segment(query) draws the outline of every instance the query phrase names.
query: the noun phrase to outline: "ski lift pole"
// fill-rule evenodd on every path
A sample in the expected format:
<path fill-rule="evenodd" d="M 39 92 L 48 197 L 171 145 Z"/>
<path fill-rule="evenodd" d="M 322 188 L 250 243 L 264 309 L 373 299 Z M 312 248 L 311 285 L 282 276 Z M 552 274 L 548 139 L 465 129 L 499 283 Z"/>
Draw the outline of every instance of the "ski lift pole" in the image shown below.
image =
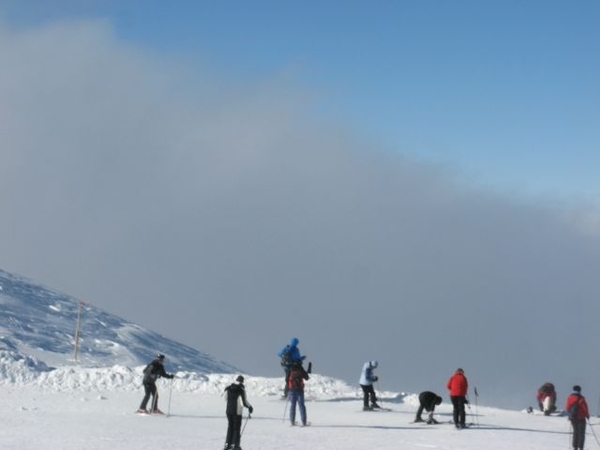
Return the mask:
<path fill-rule="evenodd" d="M 78 355 L 79 343 L 81 327 L 81 313 L 82 305 L 85 305 L 89 303 L 79 300 L 76 302 L 78 303 L 77 312 L 77 318 L 75 335 L 74 354 L 74 360 L 77 361 L 78 359 Z"/>

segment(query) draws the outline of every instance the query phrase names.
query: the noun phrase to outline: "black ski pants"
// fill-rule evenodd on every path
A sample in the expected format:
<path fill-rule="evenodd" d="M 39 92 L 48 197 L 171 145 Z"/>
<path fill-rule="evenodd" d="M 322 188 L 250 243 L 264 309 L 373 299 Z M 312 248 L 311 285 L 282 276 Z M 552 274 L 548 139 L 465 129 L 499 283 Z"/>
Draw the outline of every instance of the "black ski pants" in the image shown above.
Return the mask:
<path fill-rule="evenodd" d="M 143 398 L 140 408 L 145 410 L 150 396 L 154 397 L 153 398 L 151 406 L 151 412 L 158 408 L 158 395 L 157 388 L 155 382 L 150 382 L 148 383 L 143 383 L 144 388 L 145 392 L 145 396 Z"/>
<path fill-rule="evenodd" d="M 242 415 L 234 414 L 227 414 L 228 424 L 226 439 L 226 445 L 233 446 L 240 446 L 241 435 Z"/>
<path fill-rule="evenodd" d="M 465 396 L 451 396 L 451 400 L 453 407 L 453 420 L 455 425 L 465 426 L 466 418 L 465 406 L 467 402 Z"/>
<path fill-rule="evenodd" d="M 583 450 L 584 446 L 586 426 L 586 419 L 572 419 L 571 421 L 573 429 L 572 444 L 573 450 L 579 450 L 579 449 Z"/>
<path fill-rule="evenodd" d="M 361 387 L 363 391 L 363 397 L 364 407 L 368 407 L 369 405 L 369 399 L 371 406 L 377 404 L 377 400 L 374 388 L 372 384 L 370 385 L 362 385 L 361 383 Z"/>

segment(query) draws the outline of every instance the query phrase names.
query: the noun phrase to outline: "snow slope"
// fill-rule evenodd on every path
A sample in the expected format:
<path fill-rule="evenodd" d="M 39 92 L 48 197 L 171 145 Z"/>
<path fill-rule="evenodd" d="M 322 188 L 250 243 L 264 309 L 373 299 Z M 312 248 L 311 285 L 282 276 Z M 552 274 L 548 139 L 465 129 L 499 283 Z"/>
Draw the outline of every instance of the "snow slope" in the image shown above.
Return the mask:
<path fill-rule="evenodd" d="M 65 450 L 129 450 L 133 448 L 154 449 L 222 449 L 226 427 L 222 390 L 235 379 L 235 374 L 203 374 L 178 371 L 176 380 L 159 380 L 160 401 L 159 405 L 169 416 L 140 416 L 133 413 L 138 406 L 143 394 L 140 383 L 142 367 L 116 366 L 109 368 L 60 367 L 54 370 L 38 367 L 35 361 L 4 350 L 0 355 L 0 391 L 3 395 L 0 410 L 0 448 L 20 450 L 56 449 Z M 251 420 L 247 418 L 241 444 L 243 449 L 334 450 L 384 449 L 509 450 L 524 448 L 535 450 L 561 450 L 569 448 L 570 426 L 565 417 L 496 409 L 471 405 L 467 419 L 474 424 L 467 430 L 457 430 L 450 424 L 451 408 L 444 393 L 445 401 L 435 413 L 440 425 L 412 424 L 416 408 L 416 396 L 379 391 L 381 403 L 390 408 L 389 412 L 362 412 L 359 388 L 315 373 L 306 384 L 308 417 L 312 424 L 308 427 L 290 427 L 286 402 L 280 398 L 281 380 L 246 376 L 247 395 L 255 410 Z M 588 427 L 587 448 L 597 448 L 593 427 Z M 166 369 L 172 370 L 167 360 Z"/>
<path fill-rule="evenodd" d="M 48 289 L 25 278 L 0 270 L 0 318 L 0 349 L 13 350 L 25 355 L 34 356 L 48 365 L 60 365 L 74 358 L 75 337 L 79 313 L 81 320 L 77 365 L 92 367 L 110 366 L 116 364 L 132 366 L 146 364 L 159 352 L 166 354 L 175 368 L 206 373 L 216 372 L 231 373 L 238 370 L 232 365 L 219 361 L 207 354 L 172 340 L 87 304 L 81 304 L 81 309 L 77 299 L 62 293 Z"/>

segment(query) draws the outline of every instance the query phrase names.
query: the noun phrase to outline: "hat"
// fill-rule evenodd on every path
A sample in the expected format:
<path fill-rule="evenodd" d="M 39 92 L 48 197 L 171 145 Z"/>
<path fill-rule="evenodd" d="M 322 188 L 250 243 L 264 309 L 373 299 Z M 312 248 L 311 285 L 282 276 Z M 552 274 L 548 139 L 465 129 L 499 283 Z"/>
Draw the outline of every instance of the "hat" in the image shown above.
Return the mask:
<path fill-rule="evenodd" d="M 458 368 L 456 372 L 464 374 L 464 370 L 462 368 Z"/>
<path fill-rule="evenodd" d="M 581 386 L 577 385 L 574 385 L 573 387 L 573 391 L 577 392 L 581 392 Z"/>
<path fill-rule="evenodd" d="M 244 381 L 244 377 L 241 375 L 240 375 L 236 378 L 236 382 L 243 383 Z"/>

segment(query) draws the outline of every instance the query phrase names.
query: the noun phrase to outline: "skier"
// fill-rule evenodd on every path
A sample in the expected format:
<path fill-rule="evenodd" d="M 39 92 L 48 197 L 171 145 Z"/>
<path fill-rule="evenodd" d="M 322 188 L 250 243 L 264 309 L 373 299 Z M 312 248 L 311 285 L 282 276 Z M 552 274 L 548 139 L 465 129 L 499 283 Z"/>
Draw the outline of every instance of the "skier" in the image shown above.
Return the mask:
<path fill-rule="evenodd" d="M 242 413 L 244 407 L 248 408 L 249 414 L 253 414 L 253 408 L 246 398 L 244 383 L 244 377 L 240 374 L 234 383 L 227 387 L 224 392 L 227 394 L 226 401 L 227 399 L 226 413 L 228 424 L 226 439 L 224 450 L 242 450 L 240 446 L 241 435 Z"/>
<path fill-rule="evenodd" d="M 291 365 L 289 373 L 288 384 L 288 393 L 290 404 L 290 420 L 292 426 L 296 425 L 296 405 L 298 405 L 301 421 L 303 426 L 308 426 L 306 410 L 304 399 L 304 381 L 309 379 L 309 375 L 303 367 L 301 361 L 297 361 Z"/>
<path fill-rule="evenodd" d="M 145 392 L 143 399 L 137 413 L 148 413 L 146 406 L 151 395 L 153 396 L 150 413 L 163 414 L 158 407 L 158 393 L 156 385 L 156 380 L 160 377 L 171 379 L 173 379 L 175 375 L 166 373 L 163 365 L 165 357 L 163 354 L 158 354 L 156 358 L 152 362 L 148 364 L 144 370 L 143 384 Z"/>
<path fill-rule="evenodd" d="M 368 411 L 380 408 L 377 402 L 376 394 L 373 385 L 374 382 L 378 381 L 378 377 L 372 371 L 379 366 L 377 361 L 366 361 L 363 366 L 359 383 L 363 391 L 363 410 Z"/>
<path fill-rule="evenodd" d="M 449 391 L 453 407 L 453 421 L 456 427 L 457 428 L 461 429 L 466 427 L 466 420 L 465 405 L 469 403 L 466 397 L 468 390 L 468 381 L 464 374 L 464 370 L 462 368 L 458 368 L 454 374 L 450 378 L 447 383 L 447 387 Z"/>
<path fill-rule="evenodd" d="M 419 394 L 419 406 L 418 410 L 416 414 L 415 422 L 423 422 L 421 415 L 424 410 L 430 413 L 426 424 L 432 424 L 439 423 L 434 419 L 433 415 L 436 405 L 440 405 L 442 401 L 442 398 L 433 392 L 429 391 L 424 391 Z"/>
<path fill-rule="evenodd" d="M 546 382 L 539 388 L 536 394 L 536 398 L 540 409 L 545 415 L 550 415 L 551 413 L 556 411 L 556 393 L 554 385 L 550 382 Z"/>
<path fill-rule="evenodd" d="M 302 355 L 301 355 L 300 351 L 297 346 L 299 342 L 298 338 L 294 337 L 290 341 L 290 343 L 280 350 L 277 354 L 280 358 L 280 362 L 284 370 L 285 376 L 285 382 L 283 398 L 287 398 L 288 396 L 289 373 L 292 365 L 297 362 L 301 362 L 307 357 Z"/>
<path fill-rule="evenodd" d="M 585 397 L 581 393 L 581 388 L 579 385 L 575 385 L 572 392 L 567 399 L 565 408 L 568 412 L 573 429 L 572 444 L 573 450 L 583 450 L 584 446 L 586 426 L 586 422 L 589 418 L 589 409 Z"/>

